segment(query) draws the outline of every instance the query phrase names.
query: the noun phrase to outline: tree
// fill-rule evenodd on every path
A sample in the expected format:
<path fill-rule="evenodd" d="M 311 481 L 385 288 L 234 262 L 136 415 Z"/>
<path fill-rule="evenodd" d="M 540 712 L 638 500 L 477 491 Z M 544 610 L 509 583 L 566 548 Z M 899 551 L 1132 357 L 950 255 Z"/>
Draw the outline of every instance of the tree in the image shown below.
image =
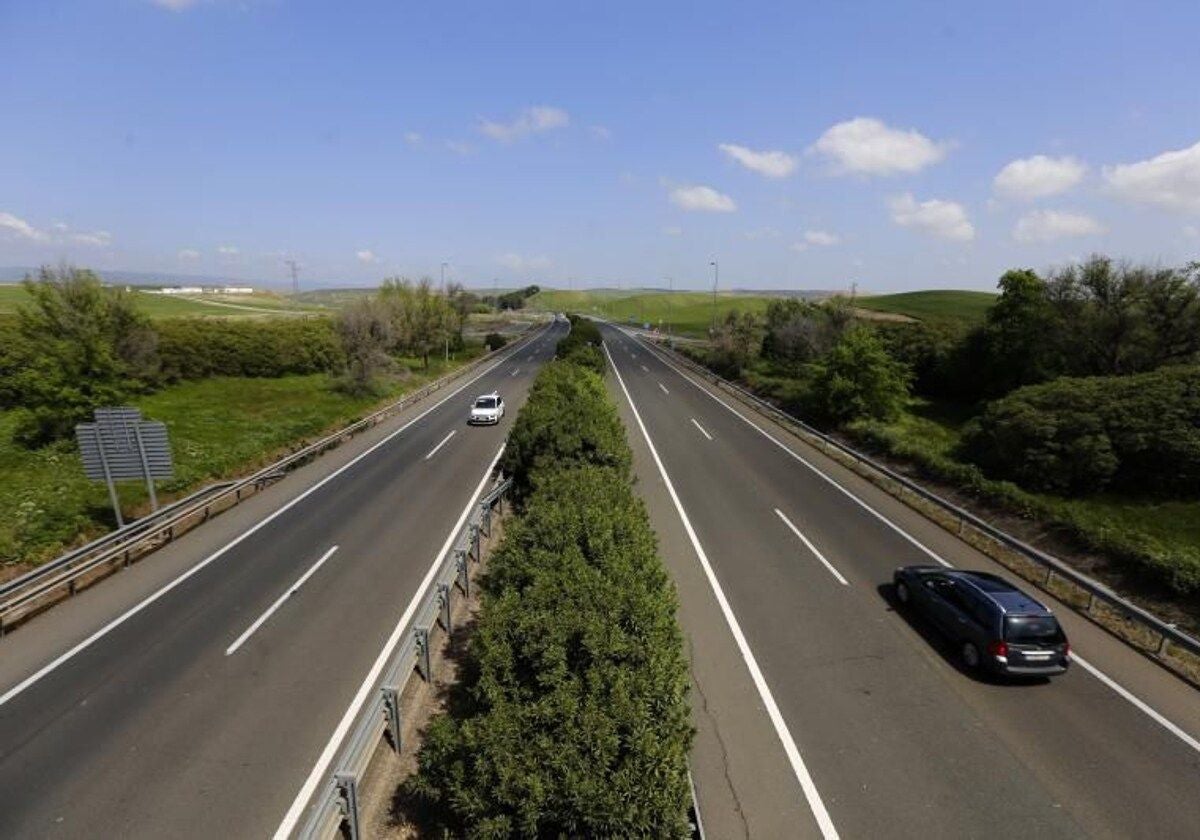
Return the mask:
<path fill-rule="evenodd" d="M 905 366 L 892 358 L 870 328 L 859 326 L 849 330 L 832 350 L 817 364 L 812 386 L 812 396 L 816 413 L 838 424 L 865 418 L 886 420 L 893 418 L 903 409 L 909 394 L 910 372 Z"/>
<path fill-rule="evenodd" d="M 393 325 L 394 350 L 420 357 L 426 370 L 429 365 L 429 355 L 442 345 L 447 338 L 452 316 L 444 298 L 436 293 L 430 278 L 423 278 L 415 284 L 404 278 L 389 278 L 384 281 L 380 291 L 380 297 L 388 311 Z"/>
<path fill-rule="evenodd" d="M 380 390 L 379 377 L 394 368 L 395 363 L 388 351 L 395 343 L 392 322 L 386 306 L 375 296 L 357 301 L 339 313 L 335 325 L 345 358 L 344 367 L 339 384 L 344 390 L 356 395 L 376 393 Z"/>
<path fill-rule="evenodd" d="M 718 325 L 713 342 L 714 361 L 730 375 L 737 376 L 761 350 L 764 332 L 760 318 L 754 313 L 730 310 Z"/>
<path fill-rule="evenodd" d="M 988 313 L 984 333 L 987 357 L 987 369 L 980 372 L 984 379 L 980 384 L 986 393 L 1001 394 L 1023 385 L 1041 382 L 1061 373 L 1062 365 L 1057 353 L 1055 312 L 1048 297 L 1046 284 L 1033 270 L 1022 269 L 1007 271 L 998 282 L 1002 293 Z"/>
<path fill-rule="evenodd" d="M 75 424 L 89 419 L 94 408 L 119 404 L 153 387 L 158 373 L 157 337 L 146 316 L 137 310 L 133 295 L 127 291 L 103 286 L 98 276 L 88 270 L 65 266 L 58 269 L 41 268 L 36 279 L 27 276 L 22 283 L 32 302 L 18 307 L 18 329 L 23 341 L 37 349 L 16 372 L 13 390 L 29 413 L 18 429 L 15 437 L 27 445 L 34 446 L 71 435 Z"/>

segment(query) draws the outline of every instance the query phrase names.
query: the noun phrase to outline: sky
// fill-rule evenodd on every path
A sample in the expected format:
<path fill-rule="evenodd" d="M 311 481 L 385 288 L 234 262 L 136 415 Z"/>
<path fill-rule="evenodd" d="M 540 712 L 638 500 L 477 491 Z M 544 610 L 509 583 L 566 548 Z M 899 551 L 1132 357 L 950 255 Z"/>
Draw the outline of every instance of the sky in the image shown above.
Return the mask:
<path fill-rule="evenodd" d="M 991 289 L 1007 267 L 1049 268 L 1096 253 L 1175 266 L 1200 256 L 1200 2 L 690 2 L 329 2 L 321 0 L 0 0 L 0 266 L 67 262 L 99 269 L 220 276 L 283 284 L 292 258 L 304 286 L 371 285 L 390 275 L 446 277 L 468 284 L 711 288 L 716 261 L 720 288 L 901 290 L 931 288 Z"/>

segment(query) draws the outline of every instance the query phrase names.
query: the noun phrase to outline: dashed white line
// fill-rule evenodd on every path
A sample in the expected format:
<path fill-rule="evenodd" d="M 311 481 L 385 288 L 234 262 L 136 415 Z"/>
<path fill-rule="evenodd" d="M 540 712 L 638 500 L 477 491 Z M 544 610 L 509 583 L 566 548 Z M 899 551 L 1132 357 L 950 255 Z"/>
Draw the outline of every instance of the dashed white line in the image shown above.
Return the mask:
<path fill-rule="evenodd" d="M 841 574 L 824 556 L 812 543 L 790 520 L 781 510 L 775 507 L 775 512 L 784 523 L 821 562 L 842 585 L 849 586 L 848 582 Z"/>
<path fill-rule="evenodd" d="M 664 394 L 669 394 L 669 390 L 660 382 L 657 383 L 657 384 Z"/>
<path fill-rule="evenodd" d="M 510 375 L 510 376 L 514 377 L 519 373 L 520 369 L 519 367 L 514 369 Z"/>
<path fill-rule="evenodd" d="M 710 441 L 714 438 L 701 426 L 695 418 L 690 418 L 693 425 L 699 430 L 702 435 Z"/>
<path fill-rule="evenodd" d="M 838 833 L 793 739 L 753 653 L 678 496 L 611 354 L 604 349 L 683 525 L 758 692 L 808 804 L 825 840 L 836 840 Z"/>
<path fill-rule="evenodd" d="M 649 372 L 647 367 L 644 364 L 640 365 L 640 366 L 643 371 L 648 373 Z"/>
<path fill-rule="evenodd" d="M 425 457 L 426 461 L 430 460 L 456 433 L 457 430 L 452 430 L 449 434 L 430 451 Z"/>
<path fill-rule="evenodd" d="M 295 594 L 312 575 L 338 550 L 338 546 L 334 545 L 326 552 L 252 624 L 225 650 L 225 656 L 229 656 L 238 650 L 250 636 L 270 618 L 273 613 L 283 605 L 285 601 Z"/>

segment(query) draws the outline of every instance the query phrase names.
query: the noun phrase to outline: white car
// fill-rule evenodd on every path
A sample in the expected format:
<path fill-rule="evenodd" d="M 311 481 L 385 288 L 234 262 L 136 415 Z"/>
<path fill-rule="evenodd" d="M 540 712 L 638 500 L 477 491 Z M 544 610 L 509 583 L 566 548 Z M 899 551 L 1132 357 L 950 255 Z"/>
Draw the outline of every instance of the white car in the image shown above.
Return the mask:
<path fill-rule="evenodd" d="M 504 401 L 498 393 L 494 392 L 490 394 L 477 397 L 472 405 L 468 421 L 469 424 L 490 425 L 498 424 L 504 415 L 505 409 Z"/>

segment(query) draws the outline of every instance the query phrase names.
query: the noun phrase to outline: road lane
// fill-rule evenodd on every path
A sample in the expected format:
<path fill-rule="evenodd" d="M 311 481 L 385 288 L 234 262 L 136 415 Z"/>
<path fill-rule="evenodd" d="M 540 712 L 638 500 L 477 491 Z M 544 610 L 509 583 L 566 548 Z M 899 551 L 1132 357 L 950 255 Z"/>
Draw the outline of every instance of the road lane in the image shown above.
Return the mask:
<path fill-rule="evenodd" d="M 499 366 L 235 546 L 219 558 L 0 707 L 0 836 L 268 836 L 287 808 L 470 493 L 499 446 L 540 364 L 553 354 L 553 340 L 518 349 L 536 359 L 520 378 L 509 377 L 509 364 Z M 338 545 L 337 559 L 314 575 L 233 656 L 224 656 L 227 646 L 331 545 Z M 469 428 L 464 424 L 473 395 L 500 389 L 513 409 L 498 427 Z M 0 644 L 19 644 L 53 624 L 53 610 Z M 423 457 L 452 431 L 462 432 L 430 462 Z M 204 527 L 183 538 L 203 540 Z"/>
<path fill-rule="evenodd" d="M 930 561 L 923 551 L 763 437 L 647 349 L 641 354 L 649 371 L 612 354 L 688 511 L 839 829 L 846 836 L 978 836 L 1003 823 L 1046 836 L 1190 836 L 1200 816 L 1200 755 L 1081 668 L 1047 685 L 1009 686 L 971 679 L 959 672 L 942 646 L 929 643 L 927 630 L 892 612 L 884 586 L 894 565 Z M 781 527 L 773 508 L 785 511 L 850 583 L 841 588 L 818 563 L 799 564 L 794 536 Z M 954 564 L 993 569 L 990 561 L 943 533 L 934 544 Z M 1109 648 L 1101 630 L 1063 618 L 1079 650 Z M 677 431 L 696 420 L 716 438 L 711 444 Z M 908 510 L 901 527 L 927 537 L 924 520 Z M 606 342 L 633 347 L 633 340 L 605 326 Z M 1173 680 L 1154 668 L 1146 680 Z M 656 387 L 660 381 L 671 387 L 668 396 Z M 1154 684 L 1157 694 L 1172 689 Z"/>

